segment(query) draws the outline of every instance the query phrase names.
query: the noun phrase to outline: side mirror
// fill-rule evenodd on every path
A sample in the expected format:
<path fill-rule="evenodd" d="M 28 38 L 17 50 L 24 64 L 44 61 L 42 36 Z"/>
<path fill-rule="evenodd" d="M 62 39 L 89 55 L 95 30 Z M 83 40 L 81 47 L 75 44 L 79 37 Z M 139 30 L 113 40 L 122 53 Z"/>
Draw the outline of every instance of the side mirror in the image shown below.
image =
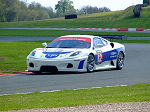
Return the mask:
<path fill-rule="evenodd" d="M 47 47 L 47 43 L 45 42 L 41 44 L 45 47 Z"/>
<path fill-rule="evenodd" d="M 113 49 L 114 47 L 114 43 L 111 42 L 110 44 Z"/>

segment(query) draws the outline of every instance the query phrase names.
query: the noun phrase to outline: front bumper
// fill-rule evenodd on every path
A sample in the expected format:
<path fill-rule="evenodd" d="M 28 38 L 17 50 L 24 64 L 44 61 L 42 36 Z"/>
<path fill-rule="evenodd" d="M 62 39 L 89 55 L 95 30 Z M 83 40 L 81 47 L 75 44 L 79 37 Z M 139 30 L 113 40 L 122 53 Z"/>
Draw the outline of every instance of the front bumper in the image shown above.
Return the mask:
<path fill-rule="evenodd" d="M 35 72 L 33 71 L 49 72 L 58 71 L 56 70 L 61 71 L 65 71 L 80 72 L 86 72 L 87 70 L 86 65 L 87 61 L 87 57 L 81 57 L 83 58 L 71 59 L 55 60 L 51 59 L 53 60 L 49 59 L 44 59 L 40 60 L 42 59 L 31 58 L 27 59 L 27 70 L 30 71 Z M 47 69 L 42 69 L 45 67 Z"/>

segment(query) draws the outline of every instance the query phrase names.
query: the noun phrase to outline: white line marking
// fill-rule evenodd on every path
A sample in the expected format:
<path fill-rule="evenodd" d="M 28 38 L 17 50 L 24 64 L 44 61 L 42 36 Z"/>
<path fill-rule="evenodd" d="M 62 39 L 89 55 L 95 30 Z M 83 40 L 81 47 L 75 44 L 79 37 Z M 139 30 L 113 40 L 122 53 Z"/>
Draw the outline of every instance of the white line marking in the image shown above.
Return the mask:
<path fill-rule="evenodd" d="M 101 88 L 103 87 L 91 87 L 92 89 Z"/>
<path fill-rule="evenodd" d="M 89 88 L 82 88 L 72 89 L 73 90 L 80 90 L 91 89 L 102 88 L 104 87 L 93 87 Z M 40 93 L 49 92 L 53 92 L 64 91 L 62 90 L 52 90 L 50 91 L 39 91 Z M 129 85 L 116 85 L 114 86 L 103 86 L 106 87 L 124 87 Z M 33 92 L 27 92 L 23 93 L 14 93 L 17 94 L 26 94 L 35 93 Z M 0 94 L 0 96 L 9 95 L 15 95 L 13 94 Z M 71 90 L 71 89 L 67 89 L 70 90 Z"/>

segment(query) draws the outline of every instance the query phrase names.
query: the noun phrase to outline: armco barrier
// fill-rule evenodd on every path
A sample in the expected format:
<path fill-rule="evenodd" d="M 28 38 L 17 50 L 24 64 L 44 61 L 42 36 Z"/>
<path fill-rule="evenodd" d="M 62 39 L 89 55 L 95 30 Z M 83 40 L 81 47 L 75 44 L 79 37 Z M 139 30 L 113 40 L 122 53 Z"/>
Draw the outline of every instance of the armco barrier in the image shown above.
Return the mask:
<path fill-rule="evenodd" d="M 134 31 L 135 33 L 135 31 L 139 32 L 137 31 L 150 31 L 150 29 L 138 28 L 72 28 L 74 29 L 78 29 L 81 30 L 79 29 L 86 30 L 93 30 L 106 31 L 113 31 L 124 32 L 125 31 L 126 32 L 131 31 L 129 32 Z"/>
<path fill-rule="evenodd" d="M 144 31 L 146 29 L 142 28 L 136 28 L 136 31 Z"/>
<path fill-rule="evenodd" d="M 119 28 L 118 31 L 128 31 L 128 28 Z"/>
<path fill-rule="evenodd" d="M 150 31 L 150 29 L 144 29 L 144 31 Z"/>
<path fill-rule="evenodd" d="M 105 31 L 110 32 L 108 31 L 113 32 L 129 32 L 127 31 L 132 32 L 132 31 L 134 32 L 138 31 L 136 32 L 145 31 L 150 31 L 150 29 L 138 28 L 0 28 L 1 29 L 22 29 L 37 30 L 69 30 L 67 31 L 72 30 L 72 31 L 75 30 L 80 30 L 91 31 L 95 31 L 93 30 L 98 31 L 102 31 L 100 32 L 104 31 L 105 33 Z"/>

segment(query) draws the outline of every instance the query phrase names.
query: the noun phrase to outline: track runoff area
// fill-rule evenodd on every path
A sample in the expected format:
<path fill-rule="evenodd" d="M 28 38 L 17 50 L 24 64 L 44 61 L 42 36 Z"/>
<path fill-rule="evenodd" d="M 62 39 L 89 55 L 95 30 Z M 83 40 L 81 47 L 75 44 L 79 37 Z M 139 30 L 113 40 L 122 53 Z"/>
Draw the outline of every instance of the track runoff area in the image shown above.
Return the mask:
<path fill-rule="evenodd" d="M 114 86 L 119 85 L 117 86 L 126 85 L 131 85 L 149 83 L 150 81 L 149 69 L 150 63 L 149 57 L 150 55 L 149 48 L 150 50 L 150 44 L 124 44 L 126 48 L 126 54 L 125 65 L 123 69 L 118 71 L 119 70 L 114 70 L 108 71 L 110 70 L 102 71 L 98 71 L 91 73 L 65 73 L 51 74 L 53 73 L 47 74 L 40 74 L 36 75 L 32 74 L 26 74 L 26 72 L 23 73 L 7 74 L 0 75 L 0 94 L 3 95 L 9 94 L 24 93 L 32 92 L 37 91 L 43 92 L 50 91 L 56 91 L 68 89 L 73 89 L 90 88 L 107 87 Z"/>

